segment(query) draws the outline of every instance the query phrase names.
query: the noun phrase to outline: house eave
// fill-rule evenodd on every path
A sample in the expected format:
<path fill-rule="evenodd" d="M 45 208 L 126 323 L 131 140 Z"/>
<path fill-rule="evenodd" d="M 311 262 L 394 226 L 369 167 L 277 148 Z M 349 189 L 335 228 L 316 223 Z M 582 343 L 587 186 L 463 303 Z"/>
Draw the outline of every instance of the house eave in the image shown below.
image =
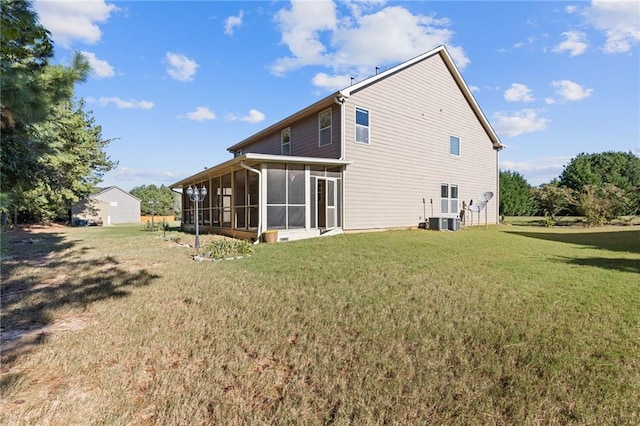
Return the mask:
<path fill-rule="evenodd" d="M 300 164 L 335 166 L 345 166 L 353 163 L 350 161 L 330 158 L 314 157 L 288 156 L 267 154 L 251 153 L 247 153 L 196 173 L 169 186 L 171 189 L 182 188 L 192 185 L 205 179 L 212 176 L 219 176 L 241 168 L 240 163 L 244 163 L 251 166 L 266 162 L 273 163 Z"/>
<path fill-rule="evenodd" d="M 332 105 L 336 96 L 340 95 L 340 92 L 335 92 L 328 96 L 282 120 L 281 120 L 266 128 L 227 148 L 228 151 L 233 153 L 259 140 L 265 136 L 270 134 L 275 131 L 284 129 L 302 118 L 314 113 L 318 113 Z"/>

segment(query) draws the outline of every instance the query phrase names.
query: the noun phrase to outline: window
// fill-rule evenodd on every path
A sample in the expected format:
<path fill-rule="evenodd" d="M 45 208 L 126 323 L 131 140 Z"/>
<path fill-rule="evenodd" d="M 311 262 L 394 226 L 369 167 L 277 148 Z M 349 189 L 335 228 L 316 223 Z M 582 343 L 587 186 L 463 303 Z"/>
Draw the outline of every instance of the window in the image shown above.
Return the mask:
<path fill-rule="evenodd" d="M 356 133 L 356 143 L 369 144 L 369 111 L 361 108 L 356 107 L 355 111 Z"/>
<path fill-rule="evenodd" d="M 267 228 L 282 229 L 305 228 L 305 204 L 306 196 L 305 173 L 303 166 L 293 165 L 283 165 L 269 164 L 267 171 Z"/>
<path fill-rule="evenodd" d="M 441 213 L 458 213 L 458 185 L 452 184 L 443 183 L 441 186 Z"/>
<path fill-rule="evenodd" d="M 331 132 L 332 124 L 331 109 L 329 109 L 324 111 L 319 114 L 319 146 L 323 146 L 328 145 L 332 143 L 332 136 Z"/>
<path fill-rule="evenodd" d="M 290 128 L 287 128 L 281 131 L 281 154 L 287 156 L 291 155 L 291 141 Z"/>
<path fill-rule="evenodd" d="M 460 140 L 459 138 L 454 136 L 450 136 L 450 154 L 457 156 L 460 156 Z"/>

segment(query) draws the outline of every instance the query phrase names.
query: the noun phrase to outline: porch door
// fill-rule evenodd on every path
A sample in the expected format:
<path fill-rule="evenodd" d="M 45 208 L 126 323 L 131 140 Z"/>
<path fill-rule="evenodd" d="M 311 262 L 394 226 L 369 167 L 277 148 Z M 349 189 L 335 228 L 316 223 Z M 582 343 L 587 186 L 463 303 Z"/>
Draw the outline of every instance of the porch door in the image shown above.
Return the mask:
<path fill-rule="evenodd" d="M 336 227 L 337 219 L 337 211 L 336 204 L 337 200 L 336 183 L 336 179 L 324 178 L 318 178 L 316 191 L 317 199 L 317 228 L 332 229 Z"/>

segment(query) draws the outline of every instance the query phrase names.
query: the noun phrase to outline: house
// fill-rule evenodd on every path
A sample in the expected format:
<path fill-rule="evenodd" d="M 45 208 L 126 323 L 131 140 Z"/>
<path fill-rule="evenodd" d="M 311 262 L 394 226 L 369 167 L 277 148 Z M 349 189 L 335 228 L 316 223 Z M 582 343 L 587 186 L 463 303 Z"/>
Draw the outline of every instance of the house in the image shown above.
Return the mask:
<path fill-rule="evenodd" d="M 228 148 L 234 158 L 172 184 L 171 188 L 205 187 L 209 193 L 198 206 L 200 231 L 256 239 L 267 229 L 278 229 L 280 240 L 291 240 L 347 231 L 412 227 L 429 217 L 458 218 L 464 200 L 468 204 L 486 191 L 498 195 L 499 174 L 498 163 L 501 143 L 443 45 L 332 94 Z M 195 205 L 183 194 L 183 230 L 195 229 Z M 482 223 L 499 223 L 496 195 L 487 204 Z"/>
<path fill-rule="evenodd" d="M 76 225 L 99 224 L 109 225 L 113 224 L 132 223 L 140 223 L 140 199 L 121 189 L 115 186 L 112 186 L 107 188 L 101 189 L 87 198 L 78 202 L 73 205 L 71 210 L 72 218 L 72 224 Z"/>

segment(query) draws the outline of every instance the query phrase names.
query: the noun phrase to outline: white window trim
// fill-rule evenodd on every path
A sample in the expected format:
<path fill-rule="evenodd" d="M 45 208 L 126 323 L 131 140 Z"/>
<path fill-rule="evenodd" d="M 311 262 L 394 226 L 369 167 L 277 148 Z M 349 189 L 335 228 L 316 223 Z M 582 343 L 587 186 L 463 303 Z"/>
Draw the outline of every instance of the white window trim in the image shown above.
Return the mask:
<path fill-rule="evenodd" d="M 441 182 L 440 187 L 440 210 L 441 214 L 453 214 L 458 215 L 458 208 L 460 200 L 460 184 L 456 183 Z M 456 198 L 452 198 L 451 193 L 452 187 L 457 187 L 458 197 Z M 442 186 L 447 185 L 447 197 L 442 197 Z M 456 211 L 451 211 L 451 201 L 456 199 Z M 446 199 L 447 201 L 446 205 L 447 207 L 447 212 L 442 211 L 442 201 Z"/>
<path fill-rule="evenodd" d="M 327 146 L 332 144 L 332 110 L 333 109 L 329 108 L 328 109 L 321 111 L 318 115 L 318 147 L 320 147 Z M 330 125 L 324 128 L 321 127 L 321 116 L 327 112 L 329 113 Z M 323 144 L 321 144 L 321 136 L 322 130 L 326 130 L 324 129 L 330 129 L 329 132 L 329 143 Z"/>
<path fill-rule="evenodd" d="M 286 154 L 284 152 L 284 146 L 287 145 L 289 146 L 289 153 L 287 154 L 286 155 L 290 156 L 291 154 L 291 129 L 292 128 L 288 127 L 281 131 L 281 155 L 285 155 Z M 289 141 L 285 143 L 284 140 L 284 135 L 287 130 L 289 134 Z"/>
<path fill-rule="evenodd" d="M 461 157 L 461 149 L 462 151 L 461 144 L 461 138 L 458 136 L 454 135 L 450 135 L 449 150 L 449 155 L 453 156 L 454 157 Z M 458 154 L 453 154 L 451 151 L 451 140 L 452 136 L 453 138 L 457 138 L 458 142 Z"/>
<path fill-rule="evenodd" d="M 355 143 L 362 145 L 371 145 L 371 111 L 366 108 L 356 106 L 354 110 L 354 137 Z M 358 110 L 365 111 L 367 112 L 368 120 L 368 126 L 366 126 L 368 133 L 368 142 L 362 142 L 357 140 L 357 132 L 358 126 L 365 127 L 365 126 L 357 124 L 356 116 Z"/>

